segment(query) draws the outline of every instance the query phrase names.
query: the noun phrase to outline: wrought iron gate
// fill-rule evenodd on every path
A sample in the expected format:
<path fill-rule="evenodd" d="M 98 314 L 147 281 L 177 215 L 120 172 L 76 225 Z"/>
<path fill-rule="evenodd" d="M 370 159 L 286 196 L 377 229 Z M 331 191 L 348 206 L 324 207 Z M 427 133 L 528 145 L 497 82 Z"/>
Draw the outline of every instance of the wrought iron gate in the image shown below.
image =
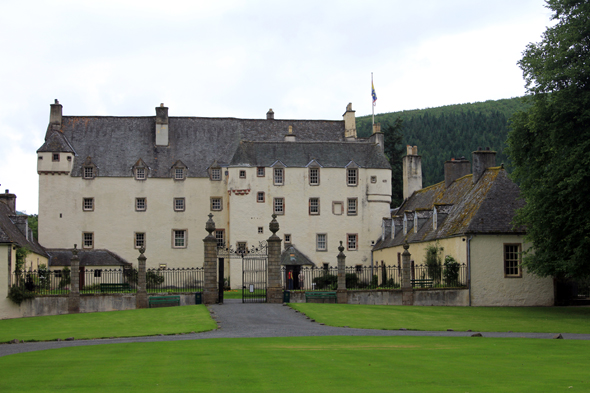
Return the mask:
<path fill-rule="evenodd" d="M 267 301 L 266 293 L 267 287 L 267 271 L 268 257 L 267 242 L 259 242 L 259 247 L 252 246 L 250 249 L 244 248 L 233 249 L 232 246 L 226 247 L 219 247 L 217 251 L 218 258 L 227 258 L 235 259 L 240 258 L 242 263 L 242 303 L 251 303 L 258 302 L 263 303 Z"/>
<path fill-rule="evenodd" d="M 242 296 L 242 302 L 247 303 L 266 302 L 267 300 L 266 294 L 267 284 L 267 256 L 259 255 L 254 256 L 248 255 L 244 255 L 242 259 L 242 281 L 243 285 Z"/>

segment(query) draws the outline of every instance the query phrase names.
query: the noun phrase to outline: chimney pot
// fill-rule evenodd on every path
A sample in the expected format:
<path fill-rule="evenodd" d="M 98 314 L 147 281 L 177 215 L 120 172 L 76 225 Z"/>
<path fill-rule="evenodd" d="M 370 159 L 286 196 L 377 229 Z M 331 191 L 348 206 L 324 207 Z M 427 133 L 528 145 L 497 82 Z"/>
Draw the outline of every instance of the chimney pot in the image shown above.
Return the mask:
<path fill-rule="evenodd" d="M 161 102 L 160 107 L 164 107 L 164 103 L 162 103 Z"/>
<path fill-rule="evenodd" d="M 267 120 L 274 120 L 274 112 L 271 107 L 266 115 L 267 115 Z"/>

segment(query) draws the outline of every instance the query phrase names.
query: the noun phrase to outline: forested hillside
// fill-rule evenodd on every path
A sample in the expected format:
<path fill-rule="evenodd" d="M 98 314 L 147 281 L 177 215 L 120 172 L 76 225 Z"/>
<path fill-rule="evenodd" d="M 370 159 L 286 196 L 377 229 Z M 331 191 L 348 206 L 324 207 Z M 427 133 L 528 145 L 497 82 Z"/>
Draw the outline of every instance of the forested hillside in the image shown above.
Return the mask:
<path fill-rule="evenodd" d="M 527 106 L 520 97 L 495 101 L 491 100 L 483 102 L 452 105 L 440 107 L 379 114 L 375 116 L 375 122 L 380 122 L 383 130 L 388 125 L 393 125 L 398 117 L 402 119 L 402 144 L 418 145 L 418 152 L 422 157 L 423 185 L 425 187 L 444 180 L 444 162 L 454 157 L 458 158 L 463 156 L 471 162 L 471 152 L 479 147 L 485 148 L 489 147 L 497 152 L 497 163 L 509 166 L 508 158 L 504 153 L 508 130 L 508 120 L 514 112 L 527 108 Z M 357 133 L 359 137 L 368 137 L 371 133 L 371 116 L 357 117 Z"/>

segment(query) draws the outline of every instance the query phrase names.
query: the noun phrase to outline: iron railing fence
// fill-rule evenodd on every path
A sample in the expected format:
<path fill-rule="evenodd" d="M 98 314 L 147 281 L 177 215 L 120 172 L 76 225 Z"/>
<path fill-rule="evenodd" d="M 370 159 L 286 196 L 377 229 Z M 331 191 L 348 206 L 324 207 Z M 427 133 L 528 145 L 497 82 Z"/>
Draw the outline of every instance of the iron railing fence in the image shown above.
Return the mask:
<path fill-rule="evenodd" d="M 79 289 L 81 294 L 90 293 L 128 293 L 135 292 L 136 288 L 137 276 L 133 269 L 123 269 L 119 268 L 105 269 L 85 269 L 80 271 Z"/>
<path fill-rule="evenodd" d="M 146 274 L 146 287 L 148 292 L 198 292 L 203 291 L 204 283 L 204 268 L 200 267 L 192 268 L 176 268 L 154 269 L 147 269 Z"/>
<path fill-rule="evenodd" d="M 402 281 L 402 266 L 387 266 L 383 264 L 372 266 L 349 266 L 345 268 L 347 290 L 392 289 L 400 289 Z M 338 268 L 333 266 L 324 268 L 308 267 L 298 267 L 292 268 L 283 266 L 281 270 L 282 284 L 284 290 L 323 291 L 333 291 L 338 289 Z M 457 264 L 445 266 L 412 265 L 410 272 L 411 285 L 415 288 L 454 288 L 467 286 L 467 264 Z"/>
<path fill-rule="evenodd" d="M 444 288 L 467 287 L 467 265 L 456 263 L 448 265 L 436 264 L 438 265 L 429 265 L 423 264 L 417 265 L 411 264 L 411 282 L 414 288 L 425 288 L 429 287 L 440 288 Z"/>
<path fill-rule="evenodd" d="M 11 284 L 19 286 L 27 291 L 40 295 L 51 295 L 68 294 L 70 285 L 70 270 L 66 268 L 62 270 L 51 270 L 42 268 L 37 270 L 33 270 L 16 272 L 12 274 Z"/>
<path fill-rule="evenodd" d="M 79 290 L 81 294 L 98 293 L 136 293 L 138 273 L 136 268 L 126 269 L 118 269 L 84 269 L 79 272 Z M 198 292 L 203 290 L 204 282 L 204 268 L 193 268 L 146 269 L 146 288 L 148 292 Z M 58 270 L 42 269 L 16 272 L 12 274 L 11 284 L 20 286 L 27 291 L 40 295 L 54 295 L 69 294 L 71 285 L 71 272 L 69 268 Z"/>
<path fill-rule="evenodd" d="M 351 290 L 380 289 L 399 289 L 401 286 L 401 267 L 396 266 L 377 265 L 373 266 L 346 266 L 346 289 Z"/>
<path fill-rule="evenodd" d="M 282 266 L 281 269 L 282 285 L 285 290 L 325 291 L 333 291 L 337 289 L 337 280 L 338 268 L 332 266 L 324 268 L 311 267 L 303 266 L 293 269 Z"/>

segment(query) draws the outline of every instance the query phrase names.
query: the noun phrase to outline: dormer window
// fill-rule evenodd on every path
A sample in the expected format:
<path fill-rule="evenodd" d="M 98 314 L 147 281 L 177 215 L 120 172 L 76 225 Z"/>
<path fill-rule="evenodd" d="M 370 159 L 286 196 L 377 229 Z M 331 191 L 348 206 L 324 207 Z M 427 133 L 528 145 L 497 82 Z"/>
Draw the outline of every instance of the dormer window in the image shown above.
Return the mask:
<path fill-rule="evenodd" d="M 149 173 L 149 169 L 148 167 L 142 159 L 139 159 L 135 164 L 132 169 L 134 178 L 137 180 L 143 181 L 147 179 Z"/>
<path fill-rule="evenodd" d="M 221 173 L 221 168 L 212 168 L 210 171 L 210 179 L 213 181 L 221 181 L 222 176 Z"/>
<path fill-rule="evenodd" d="M 319 185 L 320 178 L 319 175 L 319 168 L 309 168 L 309 184 L 313 186 L 315 186 Z"/>
<path fill-rule="evenodd" d="M 274 185 L 283 185 L 284 183 L 284 169 L 282 168 L 274 168 L 274 175 L 273 179 L 274 181 Z"/>
<path fill-rule="evenodd" d="M 86 179 L 90 179 L 94 178 L 94 168 L 90 166 L 87 166 L 83 167 L 83 178 Z"/>
<path fill-rule="evenodd" d="M 146 177 L 145 168 L 136 168 L 135 173 L 135 178 L 138 180 L 145 180 Z"/>
<path fill-rule="evenodd" d="M 171 177 L 176 181 L 180 181 L 185 180 L 187 173 L 187 167 L 179 160 L 172 166 L 171 171 Z"/>
<path fill-rule="evenodd" d="M 358 169 L 356 168 L 348 168 L 347 171 L 347 185 L 350 186 L 357 186 L 358 182 Z"/>
<path fill-rule="evenodd" d="M 92 179 L 98 175 L 98 170 L 95 164 L 93 163 L 92 162 L 91 157 L 87 157 L 83 165 L 82 166 L 82 175 L 83 179 Z"/>

